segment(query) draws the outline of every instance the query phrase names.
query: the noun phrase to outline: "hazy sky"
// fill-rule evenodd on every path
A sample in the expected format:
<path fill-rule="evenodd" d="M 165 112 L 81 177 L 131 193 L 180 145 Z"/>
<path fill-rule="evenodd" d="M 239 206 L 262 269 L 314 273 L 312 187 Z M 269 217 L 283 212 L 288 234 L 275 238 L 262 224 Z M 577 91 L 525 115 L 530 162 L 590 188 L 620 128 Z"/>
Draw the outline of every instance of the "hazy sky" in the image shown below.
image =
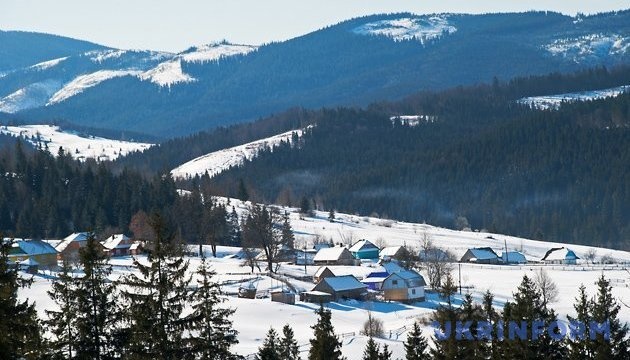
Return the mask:
<path fill-rule="evenodd" d="M 236 43 L 259 44 L 275 40 L 285 40 L 357 16 L 379 13 L 408 11 L 419 14 L 441 12 L 475 13 L 538 10 L 551 10 L 573 15 L 578 12 L 591 13 L 629 8 L 629 0 L 458 0 L 284 0 L 62 0 L 0 0 L 0 30 L 24 30 L 51 33 L 83 39 L 114 47 L 180 51 L 190 46 L 225 39 Z"/>

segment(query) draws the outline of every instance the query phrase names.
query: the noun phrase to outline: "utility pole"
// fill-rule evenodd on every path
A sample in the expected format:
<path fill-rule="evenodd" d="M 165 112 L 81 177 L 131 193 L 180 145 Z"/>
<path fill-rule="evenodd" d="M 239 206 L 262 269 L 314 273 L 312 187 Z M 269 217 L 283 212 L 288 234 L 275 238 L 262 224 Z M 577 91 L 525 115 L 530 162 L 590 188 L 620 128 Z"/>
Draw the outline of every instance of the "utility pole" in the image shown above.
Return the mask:
<path fill-rule="evenodd" d="M 307 265 L 306 248 L 306 241 L 304 241 L 303 254 L 304 267 L 305 275 L 307 274 Z"/>
<path fill-rule="evenodd" d="M 458 265 L 459 271 L 459 291 L 460 295 L 462 294 L 462 290 L 461 277 L 461 263 L 458 263 L 459 267 Z"/>

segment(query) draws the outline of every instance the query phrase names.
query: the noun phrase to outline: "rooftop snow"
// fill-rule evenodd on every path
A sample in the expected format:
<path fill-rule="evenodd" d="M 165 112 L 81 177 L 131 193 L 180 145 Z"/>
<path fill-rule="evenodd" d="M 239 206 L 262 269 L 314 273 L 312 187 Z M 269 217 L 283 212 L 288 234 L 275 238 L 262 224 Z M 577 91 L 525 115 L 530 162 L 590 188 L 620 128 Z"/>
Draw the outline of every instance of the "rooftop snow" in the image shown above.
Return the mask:
<path fill-rule="evenodd" d="M 558 109 L 562 103 L 568 102 L 587 101 L 619 96 L 624 93 L 630 91 L 630 85 L 626 85 L 613 88 L 578 92 L 553 95 L 528 97 L 520 99 L 517 101 L 522 104 L 528 105 L 534 108 L 543 110 L 554 109 Z"/>
<path fill-rule="evenodd" d="M 336 291 L 342 291 L 358 289 L 362 289 L 366 288 L 366 285 L 357 280 L 354 276 L 350 275 L 346 275 L 344 276 L 328 277 L 323 279 L 330 287 Z"/>
<path fill-rule="evenodd" d="M 396 253 L 403 247 L 401 246 L 394 246 L 392 247 L 387 247 L 383 248 L 380 252 L 380 256 L 388 256 L 390 257 L 396 255 Z"/>
<path fill-rule="evenodd" d="M 51 254 L 55 254 L 58 252 L 51 245 L 47 243 L 40 240 L 28 240 L 26 241 L 17 241 L 16 244 L 24 253 L 28 255 Z"/>
<path fill-rule="evenodd" d="M 103 246 L 108 249 L 114 249 L 118 247 L 119 247 L 121 242 L 129 240 L 129 238 L 123 234 L 114 234 L 108 238 L 104 241 L 103 242 Z M 122 246 L 124 247 L 128 247 L 131 245 L 125 245 L 127 246 Z"/>
<path fill-rule="evenodd" d="M 266 148 L 273 148 L 277 146 L 282 142 L 290 142 L 292 138 L 293 132 L 302 137 L 303 130 L 294 130 L 267 138 L 254 141 L 249 143 L 221 150 L 204 155 L 181 165 L 171 171 L 172 177 L 179 178 L 192 177 L 196 175 L 202 175 L 207 172 L 210 177 L 214 176 L 230 168 L 242 165 L 245 160 L 250 160 L 258 155 L 260 151 Z"/>
<path fill-rule="evenodd" d="M 333 247 L 331 248 L 323 248 L 318 251 L 314 258 L 314 261 L 335 261 L 339 259 L 346 248 L 342 247 Z"/>
<path fill-rule="evenodd" d="M 79 76 L 67 84 L 52 96 L 46 105 L 50 105 L 61 102 L 84 91 L 85 89 L 96 86 L 102 82 L 113 78 L 132 75 L 139 75 L 141 71 L 133 70 L 100 70 L 93 73 Z"/>
<path fill-rule="evenodd" d="M 60 147 L 63 147 L 65 151 L 69 152 L 73 158 L 83 160 L 89 158 L 93 158 L 99 160 L 112 160 L 125 155 L 131 152 L 145 150 L 154 145 L 153 144 L 115 140 L 92 136 L 85 137 L 73 132 L 64 132 L 58 126 L 46 125 L 25 125 L 21 126 L 4 126 L 0 127 L 0 133 L 21 137 L 27 141 L 35 145 L 47 146 L 50 153 L 57 156 Z"/>
<path fill-rule="evenodd" d="M 355 28 L 353 32 L 357 34 L 366 35 L 386 36 L 396 41 L 416 40 L 423 43 L 427 40 L 438 38 L 445 34 L 450 34 L 456 32 L 457 28 L 449 23 L 445 16 L 430 16 L 432 17 L 403 18 L 392 20 L 385 20 L 368 23 Z"/>
<path fill-rule="evenodd" d="M 578 259 L 578 258 L 574 251 L 571 250 L 567 248 L 562 247 L 557 249 L 552 249 L 544 256 L 542 260 L 550 261 L 559 260 Z"/>
<path fill-rule="evenodd" d="M 495 259 L 498 257 L 497 254 L 492 251 L 488 249 L 482 248 L 472 248 L 474 249 L 470 249 L 470 251 L 477 260 L 484 260 Z"/>
<path fill-rule="evenodd" d="M 375 245 L 367 240 L 361 240 L 357 242 L 348 250 L 351 252 L 358 252 L 363 250 L 380 249 Z"/>

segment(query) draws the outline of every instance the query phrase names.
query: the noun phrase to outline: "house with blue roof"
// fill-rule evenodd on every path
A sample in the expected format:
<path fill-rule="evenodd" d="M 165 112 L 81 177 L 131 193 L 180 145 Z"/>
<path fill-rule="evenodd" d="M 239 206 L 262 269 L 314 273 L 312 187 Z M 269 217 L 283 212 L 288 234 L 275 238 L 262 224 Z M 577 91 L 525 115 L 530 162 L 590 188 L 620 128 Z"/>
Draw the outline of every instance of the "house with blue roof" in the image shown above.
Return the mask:
<path fill-rule="evenodd" d="M 378 259 L 380 250 L 378 247 L 371 242 L 367 240 L 360 240 L 351 246 L 349 250 L 356 259 Z"/>

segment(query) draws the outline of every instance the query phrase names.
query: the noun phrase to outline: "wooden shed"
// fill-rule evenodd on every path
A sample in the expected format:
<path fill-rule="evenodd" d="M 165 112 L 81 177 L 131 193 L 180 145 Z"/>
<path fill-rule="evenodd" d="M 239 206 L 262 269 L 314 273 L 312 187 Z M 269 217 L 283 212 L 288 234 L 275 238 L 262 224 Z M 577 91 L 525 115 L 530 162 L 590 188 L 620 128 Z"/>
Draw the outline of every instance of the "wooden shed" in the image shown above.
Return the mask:
<path fill-rule="evenodd" d="M 311 291 L 318 291 L 330 294 L 333 300 L 348 299 L 363 299 L 367 294 L 367 286 L 359 281 L 352 275 L 346 275 L 344 276 L 330 277 L 322 279 Z"/>

